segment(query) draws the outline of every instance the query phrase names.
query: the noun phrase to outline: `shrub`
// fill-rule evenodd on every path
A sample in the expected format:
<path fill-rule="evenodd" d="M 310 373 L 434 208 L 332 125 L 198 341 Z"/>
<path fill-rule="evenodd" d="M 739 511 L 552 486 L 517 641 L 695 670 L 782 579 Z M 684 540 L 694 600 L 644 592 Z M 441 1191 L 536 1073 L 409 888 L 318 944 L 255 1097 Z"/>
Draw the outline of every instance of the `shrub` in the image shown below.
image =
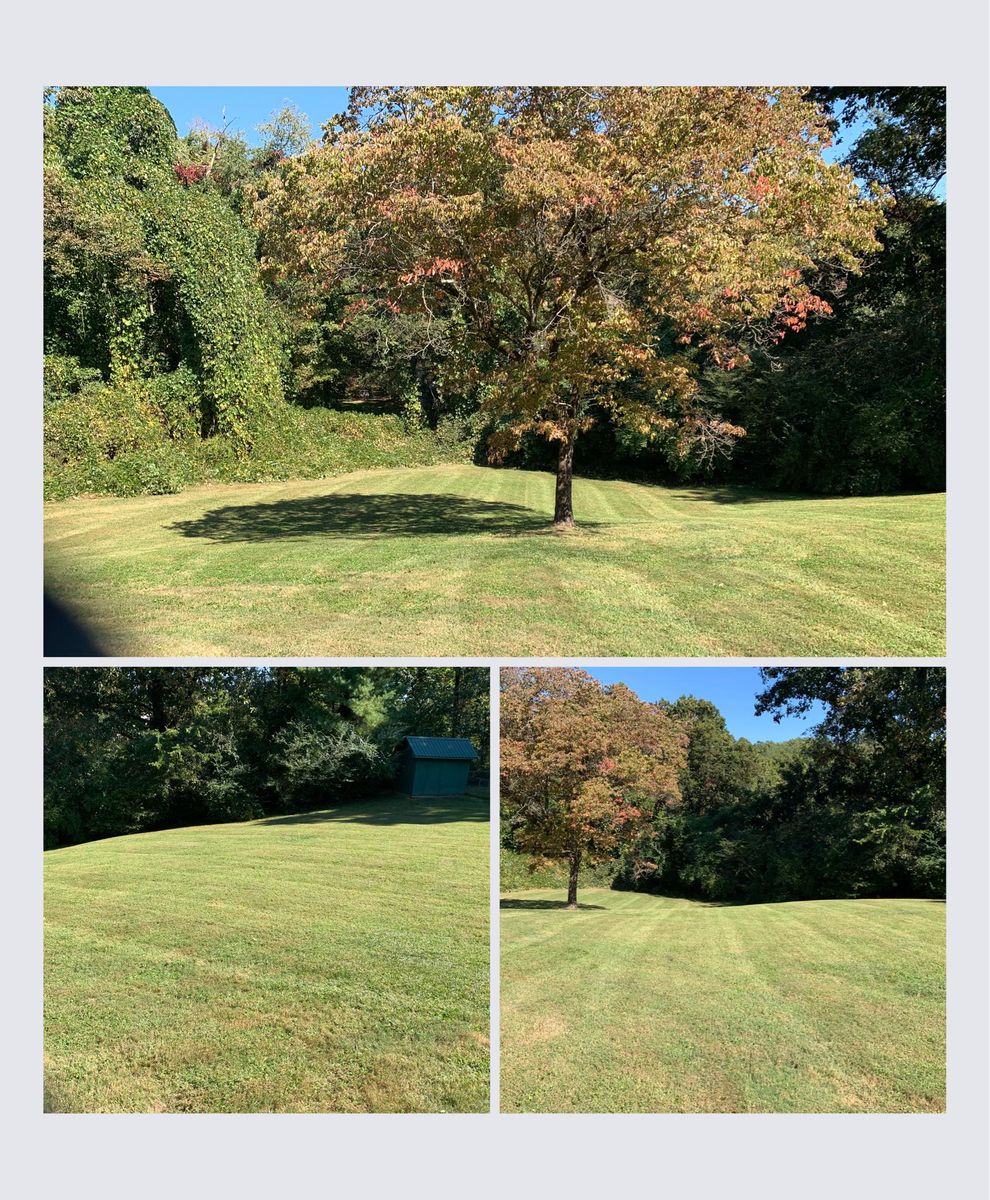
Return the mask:
<path fill-rule="evenodd" d="M 188 466 L 188 452 L 196 440 L 194 402 L 185 391 L 190 382 L 186 372 L 178 371 L 152 382 L 140 381 L 112 386 L 87 379 L 76 393 L 67 392 L 63 385 L 64 375 L 59 376 L 54 394 L 46 394 L 44 424 L 47 496 L 55 500 L 82 493 L 119 495 L 158 494 L 178 491 L 195 476 Z"/>
<path fill-rule="evenodd" d="M 98 368 L 83 366 L 76 357 L 69 355 L 49 354 L 44 356 L 43 379 L 44 395 L 47 403 L 57 404 L 78 393 L 84 386 L 101 382 L 102 378 Z"/>
<path fill-rule="evenodd" d="M 53 396 L 46 396 L 45 417 L 46 498 L 56 500 L 82 494 L 132 495 L 173 493 L 200 482 L 252 482 L 323 477 L 367 468 L 430 465 L 446 462 L 470 462 L 475 452 L 471 422 L 409 432 L 400 416 L 354 413 L 280 405 L 256 428 L 250 442 L 223 436 L 200 438 L 198 430 L 198 395 L 194 376 L 182 367 L 171 373 L 116 386 L 88 381 L 74 395 L 61 386 Z"/>
<path fill-rule="evenodd" d="M 337 801 L 368 793 L 382 787 L 392 776 L 394 766 L 378 744 L 348 725 L 322 729 L 301 721 L 295 721 L 279 734 L 277 740 L 280 750 L 276 760 L 281 772 L 276 789 L 285 807 Z"/>

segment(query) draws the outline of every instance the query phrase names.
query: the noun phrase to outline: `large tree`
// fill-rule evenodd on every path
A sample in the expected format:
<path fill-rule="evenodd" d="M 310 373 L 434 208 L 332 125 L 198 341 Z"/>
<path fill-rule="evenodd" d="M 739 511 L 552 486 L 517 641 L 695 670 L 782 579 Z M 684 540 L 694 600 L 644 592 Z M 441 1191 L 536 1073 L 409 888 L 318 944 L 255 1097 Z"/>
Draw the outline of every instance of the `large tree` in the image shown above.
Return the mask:
<path fill-rule="evenodd" d="M 581 863 L 631 857 L 661 806 L 673 804 L 679 799 L 678 776 L 684 764 L 686 738 L 680 727 L 662 707 L 645 703 L 624 685 L 602 686 L 584 671 L 564 668 L 523 668 L 504 671 L 501 704 L 501 788 L 503 811 L 514 833 L 514 842 L 536 862 L 555 859 L 567 862 L 569 873 L 567 906 L 575 909 Z"/>
<path fill-rule="evenodd" d="M 442 385 L 477 394 L 495 426 L 490 445 L 497 458 L 530 431 L 558 445 L 555 526 L 573 525 L 571 486 L 576 438 L 592 424 L 595 404 L 646 436 L 673 439 L 677 449 L 711 455 L 743 433 L 707 408 L 694 376 L 700 361 L 730 369 L 830 307 L 820 293 L 874 250 L 879 206 L 861 195 L 849 171 L 822 159 L 831 134 L 821 111 L 794 88 L 504 87 L 353 89 L 348 113 L 326 127 L 324 147 L 291 160 L 257 206 L 268 274 L 304 273 L 317 287 L 349 280 L 357 305 L 426 316 L 424 338 L 435 336 Z"/>

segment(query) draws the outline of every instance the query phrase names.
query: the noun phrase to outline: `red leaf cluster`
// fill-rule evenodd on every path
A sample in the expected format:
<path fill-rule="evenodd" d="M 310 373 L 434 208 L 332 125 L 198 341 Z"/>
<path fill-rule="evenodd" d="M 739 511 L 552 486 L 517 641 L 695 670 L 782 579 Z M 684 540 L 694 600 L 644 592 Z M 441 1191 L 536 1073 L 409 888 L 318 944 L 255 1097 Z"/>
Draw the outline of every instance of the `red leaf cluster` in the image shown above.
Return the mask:
<path fill-rule="evenodd" d="M 415 266 L 412 271 L 399 275 L 399 282 L 405 284 L 415 283 L 424 278 L 446 273 L 458 277 L 462 274 L 464 265 L 464 260 L 436 257 L 428 264 Z"/>
<path fill-rule="evenodd" d="M 200 182 L 206 175 L 208 169 L 206 164 L 199 163 L 187 164 L 177 163 L 173 166 L 177 177 L 184 186 L 188 186 Z"/>

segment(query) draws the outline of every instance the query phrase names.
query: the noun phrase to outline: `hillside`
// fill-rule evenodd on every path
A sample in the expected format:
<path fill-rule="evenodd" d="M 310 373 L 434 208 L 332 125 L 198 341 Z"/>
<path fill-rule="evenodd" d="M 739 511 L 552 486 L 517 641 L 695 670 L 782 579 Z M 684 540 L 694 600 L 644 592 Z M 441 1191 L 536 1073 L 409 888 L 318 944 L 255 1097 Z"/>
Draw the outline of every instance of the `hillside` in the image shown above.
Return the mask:
<path fill-rule="evenodd" d="M 581 910 L 566 913 L 560 889 L 518 891 L 503 898 L 501 918 L 501 1103 L 503 1111 L 652 1112 L 882 1112 L 943 1111 L 945 1094 L 944 903 L 918 900 L 845 900 L 721 907 L 589 887 L 579 896 Z"/>
<path fill-rule="evenodd" d="M 480 1111 L 488 1108 L 488 803 L 472 797 L 434 803 L 387 797 L 330 810 L 239 824 L 194 827 L 122 837 L 51 851 L 45 855 L 45 1011 L 46 1105 L 56 1112 L 225 1112 Z"/>

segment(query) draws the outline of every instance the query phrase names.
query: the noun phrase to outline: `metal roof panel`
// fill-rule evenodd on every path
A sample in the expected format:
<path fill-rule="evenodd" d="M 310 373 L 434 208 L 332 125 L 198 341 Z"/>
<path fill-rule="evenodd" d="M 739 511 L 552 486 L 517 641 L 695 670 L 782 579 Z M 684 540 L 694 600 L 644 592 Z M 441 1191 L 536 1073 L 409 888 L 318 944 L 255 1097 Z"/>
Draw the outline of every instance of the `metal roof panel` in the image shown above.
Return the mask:
<path fill-rule="evenodd" d="M 406 741 L 414 757 L 426 759 L 473 760 L 479 756 L 469 740 L 461 738 L 451 738 L 408 736 Z"/>

